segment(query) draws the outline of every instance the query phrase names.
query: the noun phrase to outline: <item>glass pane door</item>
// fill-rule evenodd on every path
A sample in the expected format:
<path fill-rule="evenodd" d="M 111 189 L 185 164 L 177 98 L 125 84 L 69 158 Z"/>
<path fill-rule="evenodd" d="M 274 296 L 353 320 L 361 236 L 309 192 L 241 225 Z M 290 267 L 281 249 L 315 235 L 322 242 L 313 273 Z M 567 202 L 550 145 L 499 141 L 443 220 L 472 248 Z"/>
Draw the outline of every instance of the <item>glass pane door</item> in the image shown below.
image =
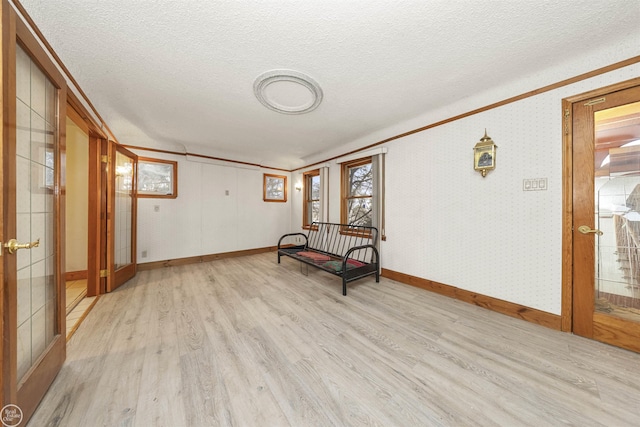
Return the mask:
<path fill-rule="evenodd" d="M 110 264 L 109 273 L 110 277 L 107 281 L 107 291 L 111 292 L 136 275 L 136 236 L 137 186 L 137 168 L 138 160 L 135 154 L 110 141 L 110 156 L 115 166 L 111 172 L 110 181 L 111 191 L 110 189 L 109 207 L 111 214 L 108 225 L 112 237 L 109 243 Z"/>
<path fill-rule="evenodd" d="M 56 273 L 55 232 L 56 216 L 54 204 L 57 133 L 57 89 L 21 47 L 17 45 L 16 72 L 16 122 L 17 126 L 16 147 L 16 238 L 18 243 L 39 242 L 37 246 L 27 250 L 18 250 L 15 255 L 17 259 L 18 315 L 17 330 L 18 343 L 17 356 L 17 377 L 19 382 L 42 355 L 57 334 L 57 292 Z"/>
<path fill-rule="evenodd" d="M 596 236 L 595 252 L 596 260 L 594 306 L 596 312 L 640 323 L 640 102 L 634 103 L 595 112 L 596 151 L 595 156 L 595 225 L 603 234 Z"/>
<path fill-rule="evenodd" d="M 133 205 L 134 201 L 133 194 L 133 182 L 134 160 L 116 150 L 115 183 L 115 252 L 114 261 L 116 270 L 117 270 L 132 263 L 132 225 Z"/>

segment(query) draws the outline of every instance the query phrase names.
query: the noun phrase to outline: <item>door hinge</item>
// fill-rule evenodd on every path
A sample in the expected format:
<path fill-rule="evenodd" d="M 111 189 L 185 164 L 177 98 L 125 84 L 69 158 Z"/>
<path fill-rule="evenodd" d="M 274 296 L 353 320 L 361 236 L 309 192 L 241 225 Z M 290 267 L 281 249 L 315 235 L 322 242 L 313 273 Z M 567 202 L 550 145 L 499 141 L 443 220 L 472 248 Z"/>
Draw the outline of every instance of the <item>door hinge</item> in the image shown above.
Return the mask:
<path fill-rule="evenodd" d="M 105 270 L 100 270 L 100 278 L 105 278 L 109 276 L 109 270 L 107 269 L 103 269 Z"/>
<path fill-rule="evenodd" d="M 104 163 L 108 163 L 109 161 L 109 159 L 107 155 L 101 155 L 101 162 Z"/>
<path fill-rule="evenodd" d="M 565 135 L 568 135 L 569 133 L 569 125 L 570 115 L 570 111 L 567 107 L 564 111 L 564 129 Z"/>

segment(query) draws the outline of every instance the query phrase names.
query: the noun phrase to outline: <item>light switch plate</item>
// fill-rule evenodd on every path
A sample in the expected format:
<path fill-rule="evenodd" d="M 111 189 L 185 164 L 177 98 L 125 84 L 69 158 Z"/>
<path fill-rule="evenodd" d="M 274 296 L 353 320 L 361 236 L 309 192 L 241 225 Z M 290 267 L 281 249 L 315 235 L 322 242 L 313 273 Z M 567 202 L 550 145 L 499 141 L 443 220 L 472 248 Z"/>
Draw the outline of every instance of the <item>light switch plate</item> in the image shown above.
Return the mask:
<path fill-rule="evenodd" d="M 547 190 L 547 178 L 531 178 L 527 179 L 523 179 L 523 191 L 540 191 Z"/>

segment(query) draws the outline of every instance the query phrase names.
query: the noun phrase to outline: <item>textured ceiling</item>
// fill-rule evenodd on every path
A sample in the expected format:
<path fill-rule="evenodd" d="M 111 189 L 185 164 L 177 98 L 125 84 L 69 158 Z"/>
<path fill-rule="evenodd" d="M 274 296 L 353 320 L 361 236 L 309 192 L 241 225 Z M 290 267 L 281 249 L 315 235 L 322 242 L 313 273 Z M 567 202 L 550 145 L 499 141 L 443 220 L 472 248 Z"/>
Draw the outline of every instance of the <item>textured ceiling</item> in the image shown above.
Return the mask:
<path fill-rule="evenodd" d="M 503 0 L 396 1 L 392 0 L 254 1 L 130 0 L 20 0 L 23 5 L 120 142 L 129 145 L 177 149 L 286 168 L 304 165 L 305 158 L 506 82 L 535 73 L 593 49 L 599 49 L 640 31 L 640 0 Z M 285 115 L 266 109 L 253 94 L 253 82 L 260 74 L 273 69 L 293 69 L 309 75 L 322 87 L 324 98 L 318 109 L 303 115 Z"/>

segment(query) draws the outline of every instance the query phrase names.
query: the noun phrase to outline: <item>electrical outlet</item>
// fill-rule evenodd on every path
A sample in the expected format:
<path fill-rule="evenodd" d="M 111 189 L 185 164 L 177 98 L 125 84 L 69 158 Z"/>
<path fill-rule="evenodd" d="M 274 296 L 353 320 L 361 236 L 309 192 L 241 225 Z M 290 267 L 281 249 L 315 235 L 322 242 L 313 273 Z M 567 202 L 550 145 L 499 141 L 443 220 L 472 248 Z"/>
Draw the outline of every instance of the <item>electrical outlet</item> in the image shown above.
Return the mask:
<path fill-rule="evenodd" d="M 141 252 L 141 258 L 147 258 L 148 253 L 147 252 L 146 250 L 145 250 Z"/>

